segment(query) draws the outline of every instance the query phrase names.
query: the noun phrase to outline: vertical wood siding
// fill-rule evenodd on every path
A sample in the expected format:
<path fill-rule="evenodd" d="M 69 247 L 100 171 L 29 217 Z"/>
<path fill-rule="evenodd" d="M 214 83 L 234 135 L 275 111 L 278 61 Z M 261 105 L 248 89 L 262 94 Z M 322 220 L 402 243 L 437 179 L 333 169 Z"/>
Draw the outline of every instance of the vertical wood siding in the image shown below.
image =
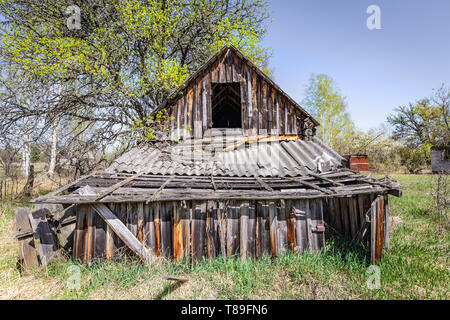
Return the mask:
<path fill-rule="evenodd" d="M 242 119 L 242 128 L 244 133 L 249 135 L 264 134 L 300 134 L 301 125 L 296 116 L 302 112 L 297 108 L 277 89 L 270 84 L 245 62 L 230 51 L 223 55 L 213 64 L 204 70 L 194 79 L 188 85 L 178 98 L 167 107 L 171 120 L 170 126 L 176 137 L 203 137 L 212 127 L 212 108 L 211 99 L 213 83 L 240 83 Z M 185 126 L 191 130 L 184 130 Z"/>
<path fill-rule="evenodd" d="M 177 201 L 169 202 L 108 204 L 108 206 L 133 234 L 157 255 L 178 260 L 185 258 L 197 260 L 205 257 L 213 259 L 219 255 L 225 256 L 240 255 L 242 259 L 258 258 L 265 254 L 276 256 L 289 249 L 301 253 L 307 250 L 316 252 L 325 246 L 325 237 L 338 236 L 354 239 L 365 220 L 365 216 L 371 205 L 375 195 L 363 194 L 351 197 L 301 200 L 239 201 Z M 109 260 L 125 249 L 124 244 L 108 227 L 89 205 L 78 205 L 77 210 L 77 219 L 74 239 L 73 258 L 85 261 L 105 258 Z M 380 241 L 387 242 L 387 227 L 383 227 L 387 220 L 387 195 L 379 210 L 377 233 L 377 258 L 381 256 Z M 362 240 L 369 243 L 371 234 L 367 231 Z"/>

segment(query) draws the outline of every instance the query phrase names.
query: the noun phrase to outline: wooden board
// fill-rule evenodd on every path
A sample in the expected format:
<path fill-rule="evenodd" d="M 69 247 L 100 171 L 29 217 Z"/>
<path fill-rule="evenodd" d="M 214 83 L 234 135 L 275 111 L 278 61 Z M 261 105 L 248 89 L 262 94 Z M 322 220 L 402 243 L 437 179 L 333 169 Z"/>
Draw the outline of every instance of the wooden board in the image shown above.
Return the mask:
<path fill-rule="evenodd" d="M 133 234 L 123 223 L 106 205 L 97 203 L 90 205 L 103 219 L 106 223 L 121 239 L 128 247 L 144 261 L 150 261 L 151 254 Z M 80 194 L 92 194 L 92 190 L 87 187 L 80 190 Z"/>
<path fill-rule="evenodd" d="M 29 213 L 28 217 L 34 234 L 34 242 L 38 252 L 40 264 L 43 266 L 47 265 L 50 261 L 52 257 L 56 254 L 57 248 L 55 239 L 55 235 L 50 228 L 46 218 L 46 215 L 48 211 L 47 209 L 42 209 Z"/>
<path fill-rule="evenodd" d="M 26 237 L 19 238 L 19 244 L 20 264 L 23 269 L 29 269 L 39 264 L 34 241 L 33 235 L 32 234 Z M 19 208 L 15 210 L 16 224 L 16 231 L 21 233 L 26 232 L 31 232 L 33 231 L 30 224 L 28 214 L 29 216 L 29 208 Z"/>

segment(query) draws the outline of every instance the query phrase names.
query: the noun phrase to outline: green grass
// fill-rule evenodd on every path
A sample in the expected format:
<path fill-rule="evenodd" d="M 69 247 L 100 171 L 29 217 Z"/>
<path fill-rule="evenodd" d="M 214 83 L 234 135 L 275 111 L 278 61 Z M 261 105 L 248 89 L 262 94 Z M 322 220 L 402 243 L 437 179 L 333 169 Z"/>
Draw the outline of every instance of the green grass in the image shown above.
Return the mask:
<path fill-rule="evenodd" d="M 390 249 L 386 251 L 379 265 L 381 273 L 381 288 L 373 291 L 366 286 L 368 262 L 362 248 L 357 248 L 352 251 L 340 251 L 338 245 L 328 241 L 326 248 L 317 254 L 298 255 L 287 252 L 274 259 L 268 256 L 258 260 L 242 262 L 238 257 L 224 259 L 204 260 L 193 265 L 185 261 L 178 263 L 163 260 L 148 266 L 128 257 L 114 263 L 100 262 L 83 265 L 68 259 L 61 259 L 44 268 L 21 274 L 16 269 L 17 251 L 13 246 L 16 242 L 9 242 L 10 246 L 1 248 L 0 271 L 6 280 L 0 287 L 0 296 L 6 298 L 27 298 L 40 297 L 54 299 L 331 299 L 449 299 L 449 229 L 439 230 L 430 189 L 433 176 L 395 175 L 395 179 L 406 186 L 402 198 L 389 197 L 391 214 L 401 218 L 402 222 L 394 226 L 391 234 Z M 67 272 L 69 265 L 79 266 L 81 283 L 80 290 L 69 290 L 66 280 L 72 275 Z M 0 235 L 5 235 L 5 229 L 11 228 L 12 211 L 10 207 L 0 215 Z M 191 280 L 180 285 L 160 279 L 162 275 L 185 275 Z M 20 292 L 14 296 L 9 291 Z"/>

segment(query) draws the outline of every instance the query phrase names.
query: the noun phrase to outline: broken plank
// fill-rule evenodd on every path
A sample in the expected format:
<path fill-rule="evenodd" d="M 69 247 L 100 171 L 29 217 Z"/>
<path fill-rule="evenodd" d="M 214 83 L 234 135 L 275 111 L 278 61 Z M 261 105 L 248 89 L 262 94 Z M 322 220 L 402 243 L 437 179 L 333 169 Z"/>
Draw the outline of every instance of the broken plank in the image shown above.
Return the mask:
<path fill-rule="evenodd" d="M 50 212 L 46 209 L 41 209 L 28 214 L 29 220 L 34 233 L 34 238 L 35 246 L 37 247 L 40 263 L 44 266 L 48 264 L 53 256 L 55 255 L 57 250 L 54 233 L 53 233 L 48 224 L 46 217 L 47 212 Z"/>
<path fill-rule="evenodd" d="M 103 218 L 106 223 L 119 238 L 134 252 L 143 260 L 147 262 L 149 258 L 152 258 L 150 251 L 146 249 L 143 245 L 111 210 L 104 204 L 95 203 L 91 205 L 96 212 Z M 89 187 L 85 187 L 80 190 L 80 194 L 85 195 L 92 195 L 93 191 Z"/>
<path fill-rule="evenodd" d="M 99 195 L 96 199 L 96 201 L 98 201 L 102 199 L 111 193 L 128 183 L 142 175 L 144 173 L 139 173 L 129 177 L 122 181 L 108 188 Z"/>
<path fill-rule="evenodd" d="M 15 210 L 16 218 L 16 228 L 17 232 L 22 234 L 31 232 L 31 236 L 26 236 L 18 237 L 19 242 L 20 262 L 21 266 L 25 269 L 27 269 L 38 265 L 38 260 L 36 252 L 34 240 L 32 236 L 33 234 L 29 220 L 28 216 L 29 212 L 29 208 L 20 208 Z"/>
<path fill-rule="evenodd" d="M 162 192 L 165 187 L 176 177 L 174 176 L 172 176 L 166 180 L 156 192 L 152 195 L 151 199 L 147 200 L 146 203 L 147 204 L 151 202 L 155 201 Z"/>
<path fill-rule="evenodd" d="M 296 178 L 286 178 L 289 180 L 294 181 L 298 183 L 311 188 L 322 192 L 328 194 L 334 194 L 334 192 L 330 190 L 319 187 L 312 183 L 304 181 L 304 180 Z"/>

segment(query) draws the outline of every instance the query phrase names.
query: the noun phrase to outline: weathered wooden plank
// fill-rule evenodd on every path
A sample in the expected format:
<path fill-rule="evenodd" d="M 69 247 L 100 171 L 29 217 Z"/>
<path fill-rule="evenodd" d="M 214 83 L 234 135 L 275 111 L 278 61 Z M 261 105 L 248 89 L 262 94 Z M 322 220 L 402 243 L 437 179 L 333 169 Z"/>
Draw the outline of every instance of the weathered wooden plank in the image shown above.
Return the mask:
<path fill-rule="evenodd" d="M 179 209 L 177 205 L 174 205 L 173 210 L 174 215 L 173 236 L 173 252 L 174 260 L 178 262 L 182 260 L 184 255 L 183 250 L 183 234 L 181 218 L 181 208 Z"/>
<path fill-rule="evenodd" d="M 204 136 L 204 132 L 207 130 L 208 126 L 208 112 L 207 107 L 208 109 L 207 100 L 207 92 L 206 81 L 207 75 L 205 74 L 202 78 L 202 87 L 201 91 L 202 103 L 202 118 L 203 134 Z"/>
<path fill-rule="evenodd" d="M 142 243 L 144 243 L 144 204 L 141 202 L 137 204 L 137 232 L 138 240 Z"/>
<path fill-rule="evenodd" d="M 244 136 L 248 135 L 248 98 L 247 88 L 248 90 L 247 83 L 247 72 L 243 70 L 242 61 L 240 61 L 240 65 L 242 77 L 242 81 L 240 81 L 240 90 L 242 114 L 242 125 Z"/>
<path fill-rule="evenodd" d="M 173 224 L 173 202 L 162 202 L 160 205 L 160 231 L 161 229 L 160 235 L 161 255 L 167 257 L 171 257 L 173 253 L 172 251 L 173 245 L 172 240 L 173 228 L 172 230 Z"/>
<path fill-rule="evenodd" d="M 170 176 L 161 186 L 151 197 L 146 203 L 148 204 L 148 203 L 156 201 L 161 193 L 162 193 L 165 187 L 174 180 L 175 176 Z"/>
<path fill-rule="evenodd" d="M 286 134 L 285 130 L 284 119 L 285 121 L 284 112 L 284 101 L 283 97 L 279 94 L 277 92 L 278 101 L 279 105 L 278 107 L 279 119 L 278 117 L 280 132 L 279 134 L 283 134 L 284 135 Z"/>
<path fill-rule="evenodd" d="M 383 219 L 384 223 L 384 247 L 385 249 L 389 249 L 389 243 L 390 229 L 389 212 L 388 207 L 389 209 L 388 195 L 384 195 L 384 215 Z"/>
<path fill-rule="evenodd" d="M 310 200 L 306 200 L 305 210 L 306 214 L 306 222 L 307 234 L 308 244 L 307 249 L 308 247 L 309 251 L 314 252 L 314 242 L 313 238 L 311 222 L 312 218 L 311 215 Z"/>
<path fill-rule="evenodd" d="M 112 261 L 113 257 L 114 250 L 113 231 L 110 226 L 107 225 L 106 230 L 106 258 L 108 261 Z"/>
<path fill-rule="evenodd" d="M 184 255 L 188 258 L 190 257 L 191 253 L 191 219 L 191 202 L 189 201 L 182 201 L 181 204 L 181 217 L 182 227 L 183 239 Z"/>
<path fill-rule="evenodd" d="M 251 135 L 255 135 L 258 133 L 259 119 L 259 115 L 258 94 L 257 96 L 258 88 L 258 81 L 257 83 L 258 78 L 256 72 L 253 72 L 252 75 L 253 79 L 252 80 L 252 95 L 253 107 L 252 118 Z"/>
<path fill-rule="evenodd" d="M 105 190 L 100 194 L 98 196 L 96 199 L 96 201 L 98 201 L 102 199 L 116 190 L 120 188 L 130 182 L 134 180 L 143 174 L 144 173 L 137 173 L 130 177 L 129 177 L 122 181 L 110 187 Z"/>
<path fill-rule="evenodd" d="M 252 71 L 250 67 L 247 67 L 247 88 L 246 92 L 247 92 L 248 112 L 248 125 L 249 133 L 253 123 L 252 125 L 253 109 L 253 76 Z"/>
<path fill-rule="evenodd" d="M 375 258 L 375 262 L 381 261 L 384 244 L 383 242 L 384 236 L 384 230 L 383 226 L 384 224 L 383 220 L 384 216 L 384 198 L 381 194 L 377 199 L 377 224 L 376 228 L 377 228 L 376 232 L 377 234 L 376 239 Z"/>
<path fill-rule="evenodd" d="M 256 211 L 255 202 L 253 201 L 249 201 L 248 217 L 248 221 L 247 225 L 248 232 L 247 253 L 248 253 L 247 257 L 250 257 L 255 258 L 256 256 Z"/>
<path fill-rule="evenodd" d="M 297 249 L 299 253 L 303 253 L 308 247 L 308 234 L 306 216 L 306 202 L 301 200 L 295 200 L 296 208 L 296 241 Z"/>
<path fill-rule="evenodd" d="M 288 245 L 287 234 L 288 233 L 287 228 L 286 211 L 286 207 L 285 200 L 282 199 L 277 202 L 277 232 L 278 246 L 278 250 L 277 252 L 278 254 L 288 249 Z"/>
<path fill-rule="evenodd" d="M 200 261 L 204 255 L 205 238 L 206 228 L 206 202 L 193 202 L 192 213 L 191 235 L 192 251 L 192 257 Z"/>
<path fill-rule="evenodd" d="M 217 215 L 218 224 L 219 242 L 220 251 L 221 255 L 225 258 L 227 256 L 226 243 L 227 227 L 226 222 L 226 218 L 228 211 L 227 205 L 228 206 L 227 202 L 219 202 L 218 210 Z"/>
<path fill-rule="evenodd" d="M 267 82 L 263 81 L 262 82 L 261 97 L 262 111 L 261 109 L 262 115 L 262 123 L 261 127 L 262 131 L 261 130 L 260 134 L 268 135 L 268 105 L 267 96 L 268 86 Z"/>
<path fill-rule="evenodd" d="M 295 252 L 297 248 L 296 242 L 296 213 L 295 202 L 293 201 L 286 201 L 287 206 L 286 209 L 286 214 L 288 238 L 288 245 L 290 249 L 291 250 Z"/>
<path fill-rule="evenodd" d="M 130 202 L 126 204 L 126 214 L 127 220 L 126 226 L 131 232 L 135 237 L 138 237 L 138 223 L 137 204 L 134 202 Z"/>
<path fill-rule="evenodd" d="M 148 251 L 131 232 L 114 214 L 106 205 L 97 203 L 91 205 L 94 210 L 100 215 L 111 228 L 122 240 L 126 245 L 142 259 L 146 261 L 152 256 Z M 94 193 L 88 188 L 82 188 L 79 193 L 88 195 Z"/>
<path fill-rule="evenodd" d="M 279 125 L 279 107 L 278 98 L 275 90 L 272 90 L 272 98 L 271 96 L 273 103 L 273 121 L 272 125 L 273 129 L 273 135 L 278 135 L 280 134 Z"/>
<path fill-rule="evenodd" d="M 93 255 L 92 259 L 103 259 L 106 255 L 106 233 L 107 225 L 103 219 L 98 215 L 93 212 L 92 214 L 93 216 L 94 233 L 93 238 Z"/>
<path fill-rule="evenodd" d="M 208 258 L 212 259 L 216 257 L 216 244 L 215 240 L 216 236 L 215 232 L 216 228 L 215 224 L 216 218 L 215 220 L 216 212 L 216 202 L 212 201 L 208 201 L 207 203 L 206 220 L 206 246 L 207 250 L 206 251 Z"/>
<path fill-rule="evenodd" d="M 310 220 L 308 224 L 310 228 L 311 232 L 311 251 L 313 252 L 317 252 L 319 248 L 319 244 L 318 235 L 316 231 L 317 226 L 318 222 L 318 208 L 316 199 L 313 199 L 309 200 L 309 206 Z"/>
<path fill-rule="evenodd" d="M 248 243 L 248 232 L 249 206 L 248 202 L 241 202 L 240 207 L 240 253 L 241 261 L 243 261 L 247 258 L 248 252 L 247 253 Z"/>
<path fill-rule="evenodd" d="M 127 217 L 127 203 L 120 203 L 116 204 L 110 204 L 108 207 L 117 217 L 125 226 L 128 224 Z M 119 250 L 121 250 L 126 247 L 125 243 L 122 240 L 115 232 L 113 236 L 114 238 L 114 247 Z"/>
<path fill-rule="evenodd" d="M 343 227 L 343 233 L 345 237 L 349 237 L 348 236 L 350 232 L 349 219 L 348 211 L 347 200 L 346 198 L 339 198 L 340 215 Z"/>
<path fill-rule="evenodd" d="M 361 225 L 365 223 L 365 214 L 367 210 L 365 210 L 364 203 L 364 199 L 362 195 L 357 195 L 357 202 L 359 218 L 360 223 L 359 227 L 361 227 Z"/>
<path fill-rule="evenodd" d="M 331 210 L 330 206 L 331 198 L 323 198 L 322 200 L 321 198 L 322 209 L 323 221 L 325 226 L 327 226 L 325 233 L 325 239 L 329 239 L 331 234 L 331 233 L 334 229 L 332 225 L 330 212 Z"/>
<path fill-rule="evenodd" d="M 84 261 L 84 255 L 85 249 L 87 230 L 87 224 L 86 213 L 87 211 L 85 206 L 77 206 L 77 211 L 76 218 L 77 218 L 75 231 L 74 234 L 74 239 L 73 256 L 74 260 L 79 260 Z"/>
<path fill-rule="evenodd" d="M 318 215 L 319 215 L 317 220 L 316 229 L 318 240 L 318 248 L 319 250 L 325 247 L 325 230 L 324 217 L 324 213 L 323 200 L 321 199 L 316 199 L 316 203 L 318 208 Z"/>
<path fill-rule="evenodd" d="M 255 251 L 256 257 L 260 258 L 262 257 L 263 249 L 263 227 L 264 229 L 263 221 L 262 208 L 261 204 L 259 201 L 255 202 Z"/>
<path fill-rule="evenodd" d="M 273 109 L 272 90 L 271 86 L 268 86 L 266 100 L 267 98 L 267 105 L 268 113 L 267 115 L 268 127 L 267 129 L 268 135 L 273 135 L 273 122 L 274 124 Z"/>
<path fill-rule="evenodd" d="M 194 124 L 193 115 L 193 89 L 191 85 L 187 90 L 186 99 L 187 108 L 187 112 L 185 116 L 187 120 L 187 127 L 192 130 L 187 130 L 186 135 L 188 136 L 186 137 L 191 137 L 193 132 L 193 122 Z"/>
<path fill-rule="evenodd" d="M 278 229 L 277 222 L 277 210 L 276 205 L 274 201 L 269 201 L 269 216 L 270 248 L 271 253 L 274 258 L 278 255 L 278 244 L 277 237 L 278 239 L 277 233 Z"/>
<path fill-rule="evenodd" d="M 353 199 L 354 198 L 348 197 L 347 196 L 346 200 L 348 207 L 349 222 L 350 230 L 350 237 L 353 238 L 355 237 L 357 231 L 356 222 L 356 214 L 354 210 Z"/>
<path fill-rule="evenodd" d="M 371 250 L 370 255 L 371 253 L 371 263 L 372 265 L 376 264 L 376 251 L 375 253 L 376 245 L 376 233 L 377 227 L 376 229 L 377 217 L 377 202 L 373 201 L 371 205 L 371 210 L 370 214 L 371 220 L 371 229 L 370 244 Z"/>
<path fill-rule="evenodd" d="M 29 208 L 19 208 L 15 210 L 16 228 L 17 232 L 24 232 L 28 231 L 31 232 L 31 236 L 19 238 L 19 243 L 20 263 L 23 269 L 28 269 L 38 265 L 38 259 L 32 233 L 33 231 L 30 224 L 28 214 L 29 216 Z"/>
<path fill-rule="evenodd" d="M 270 230 L 270 226 L 269 207 L 269 202 L 267 201 L 258 201 L 261 205 L 262 227 L 261 229 L 262 233 L 261 237 L 262 239 L 262 254 L 265 254 L 270 255 L 271 253 Z"/>
<path fill-rule="evenodd" d="M 34 234 L 34 242 L 38 252 L 40 264 L 44 266 L 48 264 L 53 256 L 56 254 L 57 249 L 54 235 L 49 226 L 46 217 L 46 213 L 49 211 L 45 209 L 41 209 L 36 211 L 35 211 L 28 214 L 29 221 Z"/>
<path fill-rule="evenodd" d="M 227 237 L 228 237 L 227 243 L 227 247 L 229 243 L 229 246 L 227 249 L 229 255 L 238 255 L 240 252 L 240 219 L 239 221 L 240 215 L 240 209 L 239 202 L 237 201 L 232 203 L 231 209 L 230 213 L 232 214 L 228 216 Z"/>

